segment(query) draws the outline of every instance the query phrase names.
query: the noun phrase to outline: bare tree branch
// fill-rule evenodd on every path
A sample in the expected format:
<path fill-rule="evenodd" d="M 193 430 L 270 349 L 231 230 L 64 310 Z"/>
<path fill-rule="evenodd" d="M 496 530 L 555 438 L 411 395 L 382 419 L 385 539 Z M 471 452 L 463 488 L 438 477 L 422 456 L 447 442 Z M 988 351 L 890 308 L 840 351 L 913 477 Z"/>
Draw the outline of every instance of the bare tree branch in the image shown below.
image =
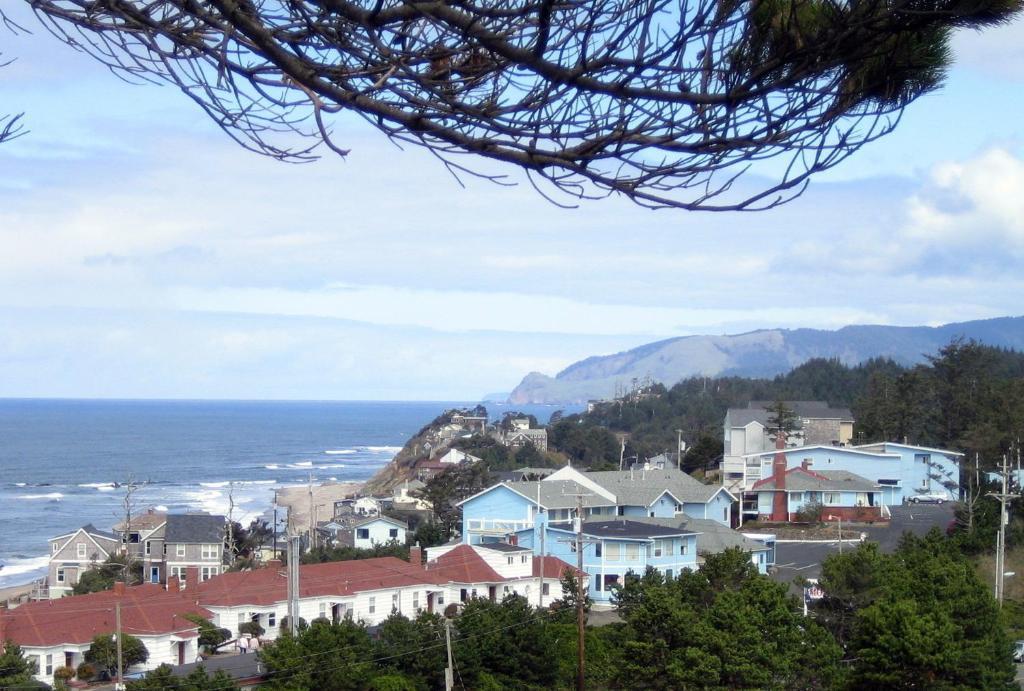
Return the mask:
<path fill-rule="evenodd" d="M 77 49 L 85 50 L 128 80 L 164 80 L 177 86 L 242 146 L 287 162 L 314 160 L 320 145 L 341 156 L 349 149 L 333 142 L 332 119 L 339 111 L 355 112 L 394 141 L 427 147 L 451 172 L 505 181 L 477 166 L 480 157 L 518 166 L 544 196 L 570 201 L 621 194 L 645 206 L 714 210 L 765 209 L 800 195 L 812 175 L 835 166 L 863 146 L 891 132 L 908 103 L 940 85 L 950 61 L 949 35 L 957 27 L 981 27 L 1007 21 L 1021 9 L 1020 0 L 677 0 L 27 0 L 47 29 Z"/>

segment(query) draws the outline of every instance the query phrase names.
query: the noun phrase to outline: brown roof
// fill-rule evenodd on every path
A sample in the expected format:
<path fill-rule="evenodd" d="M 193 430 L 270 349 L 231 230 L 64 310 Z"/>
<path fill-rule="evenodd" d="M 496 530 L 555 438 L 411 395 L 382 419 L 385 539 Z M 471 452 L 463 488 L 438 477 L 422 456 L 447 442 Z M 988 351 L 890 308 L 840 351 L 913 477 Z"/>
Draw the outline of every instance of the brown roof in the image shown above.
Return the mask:
<path fill-rule="evenodd" d="M 132 530 L 151 530 L 158 527 L 167 520 L 167 514 L 164 512 L 157 512 L 151 509 L 146 512 L 133 516 L 131 520 L 131 526 Z M 114 526 L 114 530 L 120 532 L 124 530 L 124 520 Z"/>
<path fill-rule="evenodd" d="M 183 638 L 197 636 L 197 625 L 183 617 L 187 614 L 198 614 L 208 618 L 212 614 L 189 598 L 187 591 L 172 593 L 157 585 L 148 584 L 125 588 L 120 592 L 114 590 L 53 600 L 28 603 L 8 611 L 0 610 L 0 633 L 20 645 L 42 647 L 66 644 L 87 644 L 97 635 L 114 633 L 116 604 L 120 603 L 122 628 L 125 633 L 140 636 L 174 633 Z"/>
<path fill-rule="evenodd" d="M 427 571 L 434 576 L 435 582 L 441 584 L 450 582 L 459 583 L 494 583 L 508 580 L 498 573 L 469 545 L 462 544 L 427 564 Z"/>
<path fill-rule="evenodd" d="M 424 574 L 423 569 L 395 557 L 377 558 L 304 565 L 300 566 L 300 597 L 337 596 L 349 596 L 358 592 L 433 583 Z M 252 571 L 232 572 L 209 579 L 199 585 L 199 601 L 206 606 L 269 605 L 287 600 L 286 567 L 270 566 Z"/>
<path fill-rule="evenodd" d="M 546 579 L 560 579 L 566 571 L 577 573 L 575 574 L 586 573 L 578 571 L 576 567 L 571 565 L 557 557 L 548 555 L 544 557 L 543 564 L 544 570 L 543 577 Z M 536 556 L 533 559 L 533 577 L 541 577 L 541 559 Z"/>

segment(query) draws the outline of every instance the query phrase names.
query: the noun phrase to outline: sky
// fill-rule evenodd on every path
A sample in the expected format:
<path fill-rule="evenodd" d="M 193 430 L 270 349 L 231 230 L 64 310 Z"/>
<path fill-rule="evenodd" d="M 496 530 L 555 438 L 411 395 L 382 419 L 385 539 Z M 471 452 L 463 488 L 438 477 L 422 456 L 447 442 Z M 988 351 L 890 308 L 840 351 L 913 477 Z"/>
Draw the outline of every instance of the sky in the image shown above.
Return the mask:
<path fill-rule="evenodd" d="M 738 333 L 760 328 L 834 328 L 853 323 L 928 325 L 1024 313 L 1024 23 L 955 37 L 956 62 L 943 89 L 911 104 L 897 132 L 864 148 L 840 167 L 816 178 L 802 198 L 770 212 L 721 214 L 643 209 L 619 198 L 586 203 L 575 209 L 557 209 L 524 184 L 510 189 L 471 179 L 463 189 L 428 153 L 412 148 L 402 151 L 355 118 L 337 122 L 337 142 L 352 153 L 306 165 L 281 164 L 239 148 L 179 92 L 169 87 L 128 84 L 52 37 L 17 3 L 3 8 L 33 33 L 0 32 L 0 53 L 17 61 L 0 71 L 0 113 L 23 112 L 28 134 L 0 147 L 0 397 L 468 400 L 513 388 L 528 371 L 554 374 L 576 360 L 678 335 Z"/>

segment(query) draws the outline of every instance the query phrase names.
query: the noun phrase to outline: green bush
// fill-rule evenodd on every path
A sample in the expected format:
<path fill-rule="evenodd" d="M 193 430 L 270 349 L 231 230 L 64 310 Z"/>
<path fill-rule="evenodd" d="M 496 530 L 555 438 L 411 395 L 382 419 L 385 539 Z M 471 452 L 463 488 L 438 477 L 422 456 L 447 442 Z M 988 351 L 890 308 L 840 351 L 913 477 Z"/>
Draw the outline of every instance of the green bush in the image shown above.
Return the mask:
<path fill-rule="evenodd" d="M 89 681 L 96 677 L 97 671 L 94 665 L 88 662 L 83 662 L 77 666 L 76 675 L 80 681 Z"/>

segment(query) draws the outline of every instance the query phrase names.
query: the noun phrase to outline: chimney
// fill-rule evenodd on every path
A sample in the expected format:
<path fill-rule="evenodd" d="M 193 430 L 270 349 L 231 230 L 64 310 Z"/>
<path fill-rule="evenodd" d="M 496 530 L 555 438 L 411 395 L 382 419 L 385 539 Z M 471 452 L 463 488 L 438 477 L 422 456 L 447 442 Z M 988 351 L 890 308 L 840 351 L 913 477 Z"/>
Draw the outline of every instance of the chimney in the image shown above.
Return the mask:
<path fill-rule="evenodd" d="M 176 593 L 181 591 L 181 585 L 180 580 L 177 575 L 172 575 L 167 578 L 167 589 L 169 592 Z"/>
<path fill-rule="evenodd" d="M 126 592 L 126 586 L 125 582 L 121 581 L 115 581 L 113 585 L 113 591 L 115 595 L 120 596 L 124 596 Z"/>
<path fill-rule="evenodd" d="M 786 443 L 785 435 L 780 431 L 776 439 L 776 451 L 773 462 L 773 476 L 775 487 L 773 498 L 772 520 L 778 522 L 788 522 L 788 496 L 786 492 L 786 479 L 787 461 L 785 453 Z"/>
<path fill-rule="evenodd" d="M 410 547 L 409 554 L 409 562 L 413 565 L 422 568 L 423 564 L 422 548 L 420 546 L 418 542 L 412 547 Z"/>
<path fill-rule="evenodd" d="M 199 568 L 196 566 L 190 566 L 186 568 L 186 582 L 185 580 L 186 587 L 190 584 L 194 587 L 198 585 L 199 581 Z"/>
<path fill-rule="evenodd" d="M 507 540 L 510 545 L 517 546 L 518 544 L 518 536 L 515 534 L 510 534 L 507 536 Z"/>
<path fill-rule="evenodd" d="M 804 470 L 808 470 L 810 469 L 811 461 L 810 459 L 804 459 L 801 463 L 801 468 Z"/>

